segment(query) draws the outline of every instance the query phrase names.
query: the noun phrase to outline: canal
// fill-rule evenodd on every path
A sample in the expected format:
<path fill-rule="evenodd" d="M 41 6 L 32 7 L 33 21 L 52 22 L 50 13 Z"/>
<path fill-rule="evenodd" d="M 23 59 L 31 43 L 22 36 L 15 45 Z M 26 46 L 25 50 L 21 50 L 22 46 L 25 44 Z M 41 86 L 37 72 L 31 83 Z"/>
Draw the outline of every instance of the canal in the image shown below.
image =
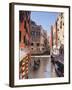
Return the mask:
<path fill-rule="evenodd" d="M 29 79 L 40 78 L 48 78 L 57 77 L 57 74 L 56 74 L 54 65 L 51 63 L 51 58 L 49 57 L 32 57 L 32 59 L 29 66 L 29 77 L 28 75 Z M 35 66 L 34 63 L 34 61 L 36 61 L 39 60 L 40 61 L 39 64 L 35 70 L 34 67 Z"/>

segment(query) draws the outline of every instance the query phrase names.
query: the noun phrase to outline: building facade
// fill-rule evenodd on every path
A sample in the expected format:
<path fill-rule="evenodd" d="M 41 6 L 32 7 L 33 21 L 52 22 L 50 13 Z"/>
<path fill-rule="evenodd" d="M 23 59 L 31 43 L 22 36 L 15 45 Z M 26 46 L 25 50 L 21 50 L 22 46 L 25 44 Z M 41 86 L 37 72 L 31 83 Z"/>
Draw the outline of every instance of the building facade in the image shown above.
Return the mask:
<path fill-rule="evenodd" d="M 58 16 L 56 21 L 54 25 L 51 26 L 51 35 L 50 39 L 51 37 L 50 42 L 50 47 L 53 48 L 58 48 L 59 49 L 61 45 L 64 45 L 64 14 L 62 13 L 60 13 L 59 16 Z"/>
<path fill-rule="evenodd" d="M 56 25 L 57 29 L 56 27 L 58 36 L 58 42 L 57 40 L 59 48 L 63 43 L 64 46 L 64 14 L 62 13 L 61 12 L 57 19 L 57 27 Z"/>
<path fill-rule="evenodd" d="M 47 43 L 47 34 L 46 30 L 43 29 L 41 25 L 37 25 L 34 21 L 31 21 L 31 53 L 34 54 L 43 54 L 47 49 L 47 45 L 46 47 Z"/>
<path fill-rule="evenodd" d="M 19 77 L 20 79 L 24 79 L 28 78 L 28 65 L 30 58 L 30 54 L 29 50 L 30 46 L 30 16 L 31 12 L 29 11 L 19 11 L 19 44 L 20 56 L 19 69 Z"/>
<path fill-rule="evenodd" d="M 25 48 L 29 46 L 30 46 L 30 13 L 32 12 L 26 11 L 22 11 L 18 12 L 20 13 L 19 17 L 20 15 L 19 20 L 20 20 L 19 27 L 20 28 L 19 31 L 19 36 L 20 48 Z"/>

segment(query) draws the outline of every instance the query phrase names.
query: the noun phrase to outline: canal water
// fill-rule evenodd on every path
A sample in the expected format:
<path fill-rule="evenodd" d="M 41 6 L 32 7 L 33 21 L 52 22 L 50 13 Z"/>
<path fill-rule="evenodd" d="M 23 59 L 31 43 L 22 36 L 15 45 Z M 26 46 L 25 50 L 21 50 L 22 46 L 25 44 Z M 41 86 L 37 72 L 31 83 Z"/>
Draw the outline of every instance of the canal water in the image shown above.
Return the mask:
<path fill-rule="evenodd" d="M 48 78 L 57 77 L 57 74 L 56 74 L 54 65 L 51 63 L 51 58 L 49 57 L 32 57 L 32 59 L 29 66 L 29 79 L 40 78 Z M 35 60 L 40 60 L 40 63 L 37 69 L 34 69 L 34 61 L 37 61 Z"/>

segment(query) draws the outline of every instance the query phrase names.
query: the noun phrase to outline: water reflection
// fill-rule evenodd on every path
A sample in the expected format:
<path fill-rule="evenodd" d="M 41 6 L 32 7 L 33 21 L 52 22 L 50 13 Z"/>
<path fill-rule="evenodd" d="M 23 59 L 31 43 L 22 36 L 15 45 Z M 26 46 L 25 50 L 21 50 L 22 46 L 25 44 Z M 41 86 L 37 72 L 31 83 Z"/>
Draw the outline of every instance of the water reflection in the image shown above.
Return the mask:
<path fill-rule="evenodd" d="M 55 68 L 53 64 L 52 65 L 51 61 L 50 57 L 40 57 L 40 63 L 37 69 L 34 69 L 34 59 L 36 62 L 37 58 L 38 57 L 33 57 L 29 66 L 29 76 L 30 80 L 32 78 L 46 78 L 57 77 L 55 70 Z"/>

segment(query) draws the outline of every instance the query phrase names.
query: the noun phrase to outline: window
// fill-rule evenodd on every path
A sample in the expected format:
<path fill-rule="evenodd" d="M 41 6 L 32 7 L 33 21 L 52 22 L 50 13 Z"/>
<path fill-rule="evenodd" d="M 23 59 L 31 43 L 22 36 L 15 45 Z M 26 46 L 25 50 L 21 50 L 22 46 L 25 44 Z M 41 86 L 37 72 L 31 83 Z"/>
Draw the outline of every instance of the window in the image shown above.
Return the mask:
<path fill-rule="evenodd" d="M 19 40 L 21 43 L 21 31 L 19 31 Z"/>
<path fill-rule="evenodd" d="M 62 15 L 61 18 L 62 20 Z"/>
<path fill-rule="evenodd" d="M 33 46 L 33 43 L 30 44 Z"/>
<path fill-rule="evenodd" d="M 31 48 L 32 50 L 34 49 L 32 48 Z"/>
<path fill-rule="evenodd" d="M 28 40 L 25 40 L 25 45 L 28 45 Z"/>
<path fill-rule="evenodd" d="M 44 48 L 41 49 L 44 50 Z"/>
<path fill-rule="evenodd" d="M 59 29 L 58 30 L 59 32 Z"/>
<path fill-rule="evenodd" d="M 24 44 L 27 45 L 28 45 L 28 41 L 24 35 Z"/>
<path fill-rule="evenodd" d="M 26 19 L 24 22 L 24 27 L 26 30 Z"/>
<path fill-rule="evenodd" d="M 26 28 L 26 32 L 28 32 L 27 26 Z"/>
<path fill-rule="evenodd" d="M 35 32 L 33 31 L 32 30 L 31 35 L 35 36 Z"/>
<path fill-rule="evenodd" d="M 25 35 L 24 37 L 24 44 L 25 42 Z"/>
<path fill-rule="evenodd" d="M 62 20 L 60 23 L 60 28 L 62 28 Z"/>
<path fill-rule="evenodd" d="M 61 13 L 61 20 L 63 17 L 63 13 Z"/>
<path fill-rule="evenodd" d="M 30 16 L 28 19 L 28 25 L 30 22 Z"/>
<path fill-rule="evenodd" d="M 37 47 L 38 46 L 41 44 L 37 43 Z"/>
<path fill-rule="evenodd" d="M 36 36 L 40 36 L 40 32 L 36 32 Z"/>

